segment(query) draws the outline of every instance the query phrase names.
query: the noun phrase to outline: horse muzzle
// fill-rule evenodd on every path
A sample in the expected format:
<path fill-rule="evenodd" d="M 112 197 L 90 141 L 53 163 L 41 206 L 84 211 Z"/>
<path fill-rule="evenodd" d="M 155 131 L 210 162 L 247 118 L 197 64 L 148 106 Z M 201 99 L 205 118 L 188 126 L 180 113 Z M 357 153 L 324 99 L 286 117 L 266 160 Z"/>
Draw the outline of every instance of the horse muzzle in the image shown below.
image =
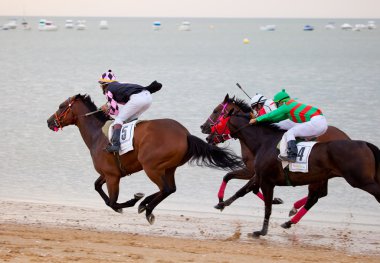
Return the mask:
<path fill-rule="evenodd" d="M 210 125 L 206 125 L 204 124 L 200 126 L 201 130 L 202 133 L 205 134 L 209 134 L 211 133 L 211 129 Z"/>
<path fill-rule="evenodd" d="M 59 126 L 57 122 L 54 118 L 50 117 L 47 121 L 48 128 L 55 132 L 57 132 L 59 130 Z"/>

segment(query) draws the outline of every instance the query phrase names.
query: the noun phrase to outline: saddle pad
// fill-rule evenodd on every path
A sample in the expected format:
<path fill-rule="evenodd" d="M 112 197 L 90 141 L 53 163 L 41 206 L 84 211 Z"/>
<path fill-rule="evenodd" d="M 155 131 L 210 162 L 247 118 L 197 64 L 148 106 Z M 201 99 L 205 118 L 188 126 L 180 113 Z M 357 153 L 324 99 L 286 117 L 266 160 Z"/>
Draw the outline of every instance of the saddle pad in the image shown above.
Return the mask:
<path fill-rule="evenodd" d="M 138 120 L 134 120 L 134 121 L 123 124 L 120 134 L 120 146 L 119 155 L 121 155 L 133 150 L 133 142 L 134 130 Z M 109 140 L 111 140 L 112 136 L 114 123 L 113 123 L 109 126 L 108 135 Z"/>
<path fill-rule="evenodd" d="M 282 161 L 282 165 L 284 169 L 287 165 L 289 165 L 289 171 L 294 172 L 299 172 L 308 173 L 308 164 L 309 156 L 313 146 L 318 142 L 313 141 L 309 141 L 307 142 L 301 142 L 297 143 L 298 154 L 295 163 L 291 163 L 284 161 Z"/>

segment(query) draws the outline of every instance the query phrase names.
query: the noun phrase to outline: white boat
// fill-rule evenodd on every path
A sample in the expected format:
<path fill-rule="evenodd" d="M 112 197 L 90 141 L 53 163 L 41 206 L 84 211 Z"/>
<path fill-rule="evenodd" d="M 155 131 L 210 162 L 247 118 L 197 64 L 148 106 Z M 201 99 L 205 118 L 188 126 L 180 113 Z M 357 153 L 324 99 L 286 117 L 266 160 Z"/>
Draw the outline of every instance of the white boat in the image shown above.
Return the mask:
<path fill-rule="evenodd" d="M 38 27 L 39 32 L 40 31 L 56 31 L 58 30 L 58 26 L 54 25 L 55 24 L 51 21 L 44 19 L 40 19 Z"/>
<path fill-rule="evenodd" d="M 31 30 L 31 27 L 28 22 L 24 19 L 23 20 L 21 24 L 21 29 L 24 30 Z"/>
<path fill-rule="evenodd" d="M 314 27 L 310 25 L 305 25 L 303 29 L 305 31 L 313 31 L 314 29 Z"/>
<path fill-rule="evenodd" d="M 69 19 L 65 21 L 65 28 L 69 29 L 73 29 L 74 27 L 74 21 L 70 19 Z"/>
<path fill-rule="evenodd" d="M 341 25 L 341 29 L 346 30 L 352 30 L 353 27 L 349 24 L 347 23 L 345 23 Z"/>
<path fill-rule="evenodd" d="M 2 26 L 3 31 L 4 30 L 15 29 L 17 28 L 17 20 L 15 19 L 10 19 L 7 23 Z"/>
<path fill-rule="evenodd" d="M 110 28 L 108 26 L 108 21 L 105 20 L 101 20 L 99 24 L 99 28 L 103 30 Z"/>
<path fill-rule="evenodd" d="M 154 21 L 152 27 L 153 30 L 156 31 L 160 30 L 161 28 L 161 22 L 159 21 Z"/>
<path fill-rule="evenodd" d="M 183 31 L 190 31 L 191 29 L 191 25 L 189 21 L 183 21 L 179 27 L 178 26 L 178 30 Z"/>
<path fill-rule="evenodd" d="M 371 30 L 374 29 L 376 29 L 376 26 L 374 21 L 368 21 L 367 28 Z"/>
<path fill-rule="evenodd" d="M 76 29 L 79 30 L 85 30 L 87 28 L 86 21 L 84 20 L 78 20 L 76 25 Z"/>
<path fill-rule="evenodd" d="M 331 30 L 336 28 L 335 23 L 331 22 L 329 23 L 326 25 L 325 24 L 325 29 Z"/>
<path fill-rule="evenodd" d="M 262 26 L 261 25 L 260 30 L 265 31 L 275 31 L 276 29 L 276 25 L 264 25 L 266 26 Z"/>
<path fill-rule="evenodd" d="M 7 25 L 9 29 L 16 29 L 17 27 L 17 20 L 15 19 L 10 19 L 6 25 Z"/>

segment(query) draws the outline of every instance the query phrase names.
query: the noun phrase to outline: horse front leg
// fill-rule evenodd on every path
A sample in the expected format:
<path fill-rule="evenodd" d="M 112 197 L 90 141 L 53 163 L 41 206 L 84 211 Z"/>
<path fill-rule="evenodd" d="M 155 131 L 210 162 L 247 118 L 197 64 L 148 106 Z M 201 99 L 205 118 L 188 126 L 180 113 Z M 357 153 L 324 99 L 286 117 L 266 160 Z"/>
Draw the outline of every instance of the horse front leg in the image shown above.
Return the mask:
<path fill-rule="evenodd" d="M 112 208 L 115 212 L 122 213 L 122 209 L 125 208 L 134 206 L 144 195 L 143 193 L 136 193 L 133 198 L 123 203 L 117 203 L 118 198 L 119 194 L 119 189 L 120 177 L 114 176 L 109 176 L 106 181 L 108 191 L 109 195 L 109 198 L 108 203 L 106 200 L 106 204 Z"/>
<path fill-rule="evenodd" d="M 94 183 L 95 189 L 99 194 L 107 205 L 109 203 L 109 199 L 105 192 L 103 191 L 102 187 L 103 185 L 106 181 L 104 177 L 104 176 L 101 175 Z"/>
<path fill-rule="evenodd" d="M 266 235 L 268 231 L 269 221 L 272 209 L 272 204 L 274 185 L 264 184 L 262 186 L 262 190 L 264 195 L 265 209 L 265 213 L 263 225 L 261 230 L 253 232 L 253 237 L 258 237 Z"/>

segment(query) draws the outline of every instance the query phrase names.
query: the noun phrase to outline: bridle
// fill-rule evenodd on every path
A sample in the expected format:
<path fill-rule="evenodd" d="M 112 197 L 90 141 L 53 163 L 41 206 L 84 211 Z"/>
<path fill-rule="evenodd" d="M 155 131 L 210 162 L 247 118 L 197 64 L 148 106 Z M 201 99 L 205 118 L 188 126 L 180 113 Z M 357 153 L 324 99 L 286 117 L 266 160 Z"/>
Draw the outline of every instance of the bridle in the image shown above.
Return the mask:
<path fill-rule="evenodd" d="M 58 116 L 57 112 L 55 112 L 54 117 L 54 123 L 58 128 L 62 130 L 63 128 L 61 123 L 66 117 L 70 110 L 72 110 L 71 106 L 74 104 L 75 100 L 74 98 L 71 102 L 70 99 L 72 98 L 68 98 L 68 105 Z"/>

